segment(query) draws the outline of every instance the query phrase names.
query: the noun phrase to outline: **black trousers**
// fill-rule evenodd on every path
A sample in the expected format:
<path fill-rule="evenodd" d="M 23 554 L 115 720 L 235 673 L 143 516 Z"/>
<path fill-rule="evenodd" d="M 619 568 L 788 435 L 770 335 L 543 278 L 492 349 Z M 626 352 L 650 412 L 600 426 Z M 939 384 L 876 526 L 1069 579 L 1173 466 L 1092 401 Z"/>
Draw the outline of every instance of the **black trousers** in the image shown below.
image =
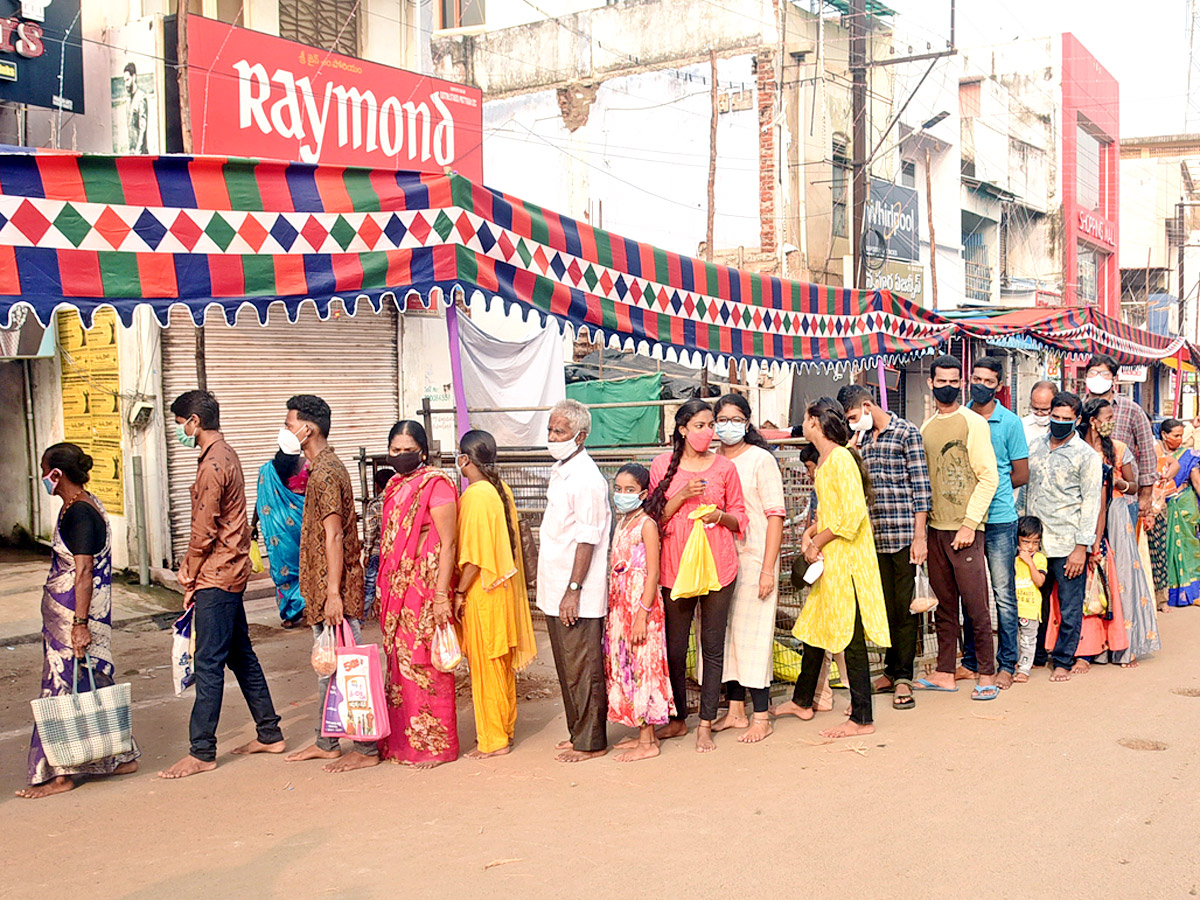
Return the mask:
<path fill-rule="evenodd" d="M 911 682 L 914 674 L 918 635 L 918 617 L 912 614 L 909 609 L 915 591 L 915 567 L 910 561 L 910 548 L 906 547 L 892 554 L 877 554 L 885 605 L 891 638 L 891 647 L 886 651 L 884 675 L 894 683 L 902 681 Z"/>
<path fill-rule="evenodd" d="M 736 581 L 716 591 L 699 597 L 670 600 L 670 589 L 663 587 L 668 668 L 676 708 L 675 719 L 687 719 L 686 670 L 686 657 L 695 611 L 698 605 L 701 612 L 699 643 L 702 662 L 700 711 L 699 716 L 702 721 L 714 721 L 717 716 L 722 683 L 725 638 L 728 616 Z"/>
<path fill-rule="evenodd" d="M 573 626 L 564 626 L 558 616 L 545 616 L 546 623 L 561 690 L 570 739 L 574 750 L 582 752 L 599 752 L 607 747 L 607 717 L 608 707 L 603 646 L 605 618 L 579 618 Z"/>
<path fill-rule="evenodd" d="M 850 720 L 858 724 L 870 724 L 873 720 L 869 662 L 861 613 L 856 600 L 854 630 L 850 642 L 844 650 L 847 672 L 842 674 L 849 684 L 852 708 Z M 813 707 L 815 694 L 826 650 L 823 648 L 806 644 L 803 651 L 800 675 L 795 684 L 793 700 L 799 706 L 809 709 Z"/>
<path fill-rule="evenodd" d="M 751 699 L 753 711 L 757 713 L 768 713 L 770 705 L 770 688 L 746 688 L 737 681 L 726 682 L 726 691 L 728 700 L 732 702 L 745 702 L 747 691 Z"/>
<path fill-rule="evenodd" d="M 234 673 L 257 728 L 257 739 L 263 743 L 275 743 L 283 740 L 279 717 L 275 711 L 263 671 L 251 644 L 243 602 L 243 594 L 211 588 L 196 591 L 193 598 L 195 608 L 193 624 L 196 637 L 194 668 L 196 694 L 190 720 L 190 754 L 201 761 L 210 762 L 216 759 L 216 732 L 222 704 L 226 667 Z"/>

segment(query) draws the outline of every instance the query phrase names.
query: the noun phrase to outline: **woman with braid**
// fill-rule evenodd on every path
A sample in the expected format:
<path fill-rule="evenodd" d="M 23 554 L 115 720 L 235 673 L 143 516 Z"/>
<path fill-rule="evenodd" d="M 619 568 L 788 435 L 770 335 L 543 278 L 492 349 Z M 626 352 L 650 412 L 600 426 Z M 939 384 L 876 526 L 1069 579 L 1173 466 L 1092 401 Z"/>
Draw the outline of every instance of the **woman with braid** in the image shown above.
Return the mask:
<path fill-rule="evenodd" d="M 469 484 L 461 495 L 458 513 L 458 581 L 455 600 L 462 627 L 463 649 L 469 663 L 478 747 L 465 756 L 477 759 L 507 754 L 511 751 L 517 708 L 515 673 L 536 657 L 536 646 L 529 607 L 516 508 L 510 488 L 501 481 L 496 467 L 497 445 L 488 432 L 472 430 L 462 436 L 456 465 Z"/>
<path fill-rule="evenodd" d="M 714 435 L 714 415 L 710 404 L 696 398 L 683 404 L 676 414 L 671 451 L 656 457 L 651 467 L 651 492 L 646 503 L 647 514 L 658 521 L 662 536 L 660 576 L 666 614 L 667 657 L 675 709 L 671 721 L 656 732 L 659 740 L 686 735 L 686 657 L 695 609 L 701 609 L 700 646 L 702 684 L 696 748 L 699 753 L 715 750 L 712 732 L 722 685 L 727 620 L 738 574 L 738 551 L 735 539 L 744 535 L 748 522 L 738 469 L 731 460 L 710 450 Z M 704 504 L 716 507 L 701 519 L 715 561 L 720 588 L 698 597 L 671 599 L 671 590 L 679 573 L 681 557 L 694 523 L 688 515 Z"/>

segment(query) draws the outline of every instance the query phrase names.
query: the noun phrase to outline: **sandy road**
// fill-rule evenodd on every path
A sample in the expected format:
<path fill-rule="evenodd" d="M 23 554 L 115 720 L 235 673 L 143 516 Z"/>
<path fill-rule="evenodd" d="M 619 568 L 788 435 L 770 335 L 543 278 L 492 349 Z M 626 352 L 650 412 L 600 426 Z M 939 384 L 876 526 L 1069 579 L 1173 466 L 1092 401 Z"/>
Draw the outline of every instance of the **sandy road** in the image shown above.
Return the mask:
<path fill-rule="evenodd" d="M 119 632 L 114 639 L 119 673 L 134 683 L 136 733 L 143 747 L 142 772 L 37 802 L 0 798 L 0 828 L 5 846 L 0 898 L 80 897 L 131 900 L 174 898 L 614 897 L 648 895 L 690 897 L 1031 898 L 1185 898 L 1200 893 L 1200 695 L 1200 611 L 1177 609 L 1160 622 L 1167 650 L 1132 672 L 1101 666 L 1066 685 L 1051 685 L 1042 673 L 990 703 L 970 702 L 968 694 L 920 695 L 914 712 L 895 712 L 882 697 L 876 702 L 877 734 L 865 740 L 822 744 L 816 724 L 785 720 L 766 743 L 748 747 L 720 734 L 717 753 L 696 755 L 689 740 L 669 742 L 659 760 L 621 766 L 610 758 L 569 766 L 554 762 L 551 748 L 565 733 L 547 647 L 524 681 L 516 750 L 510 757 L 416 772 L 392 765 L 334 776 L 275 757 L 233 758 L 226 751 L 252 734 L 236 685 L 227 685 L 218 770 L 180 782 L 162 782 L 153 773 L 185 752 L 189 702 L 170 695 L 165 633 Z M 315 690 L 305 634 L 255 626 L 255 636 L 291 747 L 307 741 L 315 715 Z M 13 789 L 23 784 L 30 699 L 40 674 L 39 647 L 0 648 L 0 784 Z M 466 703 L 459 705 L 463 749 L 473 746 L 473 721 Z M 1119 740 L 1163 743 L 1162 751 L 1126 749 Z"/>

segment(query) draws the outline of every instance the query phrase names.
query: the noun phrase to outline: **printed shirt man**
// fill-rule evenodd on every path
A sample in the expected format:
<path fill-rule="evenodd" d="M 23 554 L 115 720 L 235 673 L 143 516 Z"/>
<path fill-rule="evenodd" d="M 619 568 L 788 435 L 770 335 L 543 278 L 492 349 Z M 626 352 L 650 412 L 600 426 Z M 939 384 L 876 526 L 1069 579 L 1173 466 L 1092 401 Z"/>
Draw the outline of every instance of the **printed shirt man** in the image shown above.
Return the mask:
<path fill-rule="evenodd" d="M 917 514 L 931 511 L 931 485 L 922 435 L 914 424 L 893 413 L 886 427 L 879 431 L 871 430 L 861 434 L 859 448 L 870 474 L 874 500 L 870 513 L 877 554 L 895 554 L 910 545 L 914 538 L 914 522 Z"/>
<path fill-rule="evenodd" d="M 191 534 L 187 551 L 179 570 L 180 585 L 190 592 L 212 587 L 239 594 L 245 590 L 251 571 L 249 554 L 250 530 L 247 516 L 243 474 L 238 455 L 224 439 L 220 438 L 209 445 L 200 455 L 196 478 L 191 490 Z"/>
<path fill-rule="evenodd" d="M 1154 484 L 1157 478 L 1157 456 L 1153 432 L 1147 414 L 1136 402 L 1114 390 L 1111 399 L 1115 406 L 1115 424 L 1114 437 L 1127 445 L 1134 454 L 1137 469 L 1138 483 L 1143 486 Z"/>
<path fill-rule="evenodd" d="M 1040 519 L 1043 527 L 1042 548 L 1048 558 L 1068 557 L 1079 544 L 1091 548 L 1095 542 L 1101 498 L 1102 458 L 1077 434 L 1072 434 L 1068 441 L 1055 448 L 1051 448 L 1049 435 L 1036 440 L 1030 450 L 1030 478 L 1025 490 L 1024 501 L 1027 513 Z"/>
<path fill-rule="evenodd" d="M 305 504 L 300 537 L 299 584 L 301 594 L 305 601 L 305 624 L 313 625 L 323 622 L 328 583 L 328 564 L 325 548 L 325 518 L 335 514 L 340 515 L 342 524 L 343 571 L 341 589 L 344 617 L 360 619 L 364 616 L 364 572 L 360 556 L 361 544 L 358 533 L 356 508 L 350 476 L 332 448 L 327 446 L 312 461 L 305 496 Z"/>

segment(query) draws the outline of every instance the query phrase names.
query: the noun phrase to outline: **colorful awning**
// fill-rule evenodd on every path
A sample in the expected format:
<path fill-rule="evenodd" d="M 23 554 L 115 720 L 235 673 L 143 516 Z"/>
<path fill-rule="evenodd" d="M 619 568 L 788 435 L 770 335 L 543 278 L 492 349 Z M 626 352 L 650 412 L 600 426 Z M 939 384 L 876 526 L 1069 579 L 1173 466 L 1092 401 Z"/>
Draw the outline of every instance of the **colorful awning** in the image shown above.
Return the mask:
<path fill-rule="evenodd" d="M 245 305 L 264 323 L 274 302 L 294 321 L 301 303 L 311 301 L 324 317 L 333 298 L 341 298 L 352 315 L 358 302 L 405 304 L 460 289 L 602 336 L 608 344 L 671 355 L 700 354 L 768 363 L 861 366 L 880 358 L 894 364 L 936 350 L 954 330 L 954 325 L 889 292 L 861 291 L 787 281 L 710 264 L 603 231 L 452 175 L 448 176 L 211 157 L 112 157 L 51 153 L 0 153 L 0 323 L 6 322 L 13 304 L 26 302 L 45 323 L 59 307 L 77 308 L 87 323 L 99 307 L 111 306 L 128 325 L 137 306 L 148 305 L 165 327 L 172 306 L 184 305 L 197 323 L 213 305 L 232 323 Z"/>

